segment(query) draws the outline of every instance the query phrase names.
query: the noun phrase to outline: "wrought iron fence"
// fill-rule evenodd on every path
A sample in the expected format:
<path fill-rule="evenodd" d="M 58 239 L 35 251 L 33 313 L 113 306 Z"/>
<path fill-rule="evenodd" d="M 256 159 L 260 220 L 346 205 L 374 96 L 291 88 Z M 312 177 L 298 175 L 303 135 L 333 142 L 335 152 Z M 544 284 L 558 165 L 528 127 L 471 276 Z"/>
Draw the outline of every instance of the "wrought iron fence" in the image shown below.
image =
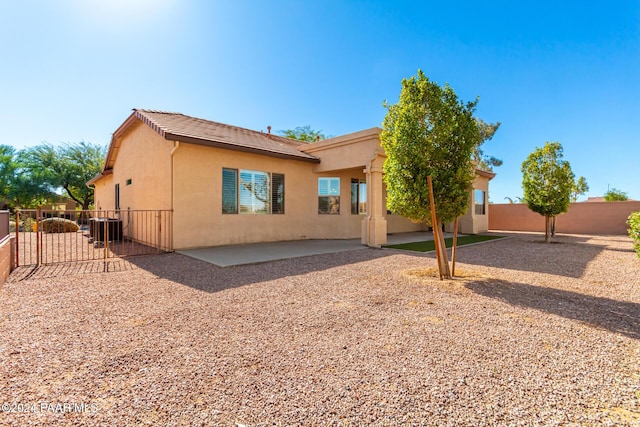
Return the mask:
<path fill-rule="evenodd" d="M 172 212 L 168 210 L 102 210 L 94 211 L 70 210 L 39 210 L 16 210 L 16 265 L 34 265 L 106 259 L 139 255 L 144 255 L 172 251 Z"/>

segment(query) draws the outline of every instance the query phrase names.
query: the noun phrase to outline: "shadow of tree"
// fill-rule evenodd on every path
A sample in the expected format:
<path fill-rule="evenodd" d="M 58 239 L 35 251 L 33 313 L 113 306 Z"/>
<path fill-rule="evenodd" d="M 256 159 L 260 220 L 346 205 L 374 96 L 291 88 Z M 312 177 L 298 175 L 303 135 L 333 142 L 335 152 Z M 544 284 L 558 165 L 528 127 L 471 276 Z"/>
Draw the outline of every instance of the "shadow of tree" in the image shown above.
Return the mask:
<path fill-rule="evenodd" d="M 640 304 L 632 302 L 620 301 L 606 298 L 591 296 L 569 291 L 521 283 L 517 283 L 496 279 L 487 279 L 467 282 L 466 287 L 479 295 L 503 301 L 514 306 L 536 309 L 547 313 L 578 321 L 594 327 L 601 328 L 636 339 L 640 339 Z"/>
<path fill-rule="evenodd" d="M 130 263 L 159 277 L 197 289 L 208 292 L 216 292 L 249 284 L 253 284 L 320 271 L 336 267 L 362 262 L 393 255 L 393 253 L 386 251 L 367 248 L 351 251 L 307 256 L 261 263 L 257 269 L 256 264 L 227 267 L 221 267 L 177 253 L 164 254 L 159 256 L 137 257 L 127 258 Z"/>
<path fill-rule="evenodd" d="M 601 244 L 592 242 L 590 236 L 570 236 L 562 235 L 554 237 L 554 243 L 548 244 L 544 242 L 544 236 L 532 234 L 520 234 L 512 236 L 508 243 L 503 239 L 483 243 L 484 250 L 480 251 L 476 250 L 466 251 L 464 245 L 458 249 L 457 258 L 459 262 L 511 270 L 517 270 L 550 274 L 567 277 L 578 278 L 582 277 L 588 264 L 600 254 L 605 249 L 612 249 L 605 243 Z M 502 235 L 509 235 L 509 233 L 498 233 Z"/>

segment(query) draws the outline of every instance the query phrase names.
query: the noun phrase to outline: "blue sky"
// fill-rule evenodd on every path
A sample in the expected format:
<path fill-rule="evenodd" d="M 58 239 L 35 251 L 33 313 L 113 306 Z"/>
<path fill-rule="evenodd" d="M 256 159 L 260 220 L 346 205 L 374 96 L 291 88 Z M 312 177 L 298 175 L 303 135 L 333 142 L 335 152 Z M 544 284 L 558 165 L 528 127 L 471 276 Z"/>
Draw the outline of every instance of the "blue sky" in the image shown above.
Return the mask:
<path fill-rule="evenodd" d="M 0 3 L 0 58 L 0 143 L 22 148 L 46 141 L 53 143 L 86 141 L 107 145 L 113 132 L 135 108 L 164 109 L 258 130 L 291 128 L 307 124 L 333 136 L 382 125 L 385 112 L 383 101 L 397 102 L 402 78 L 414 76 L 419 68 L 439 84 L 449 83 L 464 101 L 480 96 L 477 115 L 486 121 L 503 123 L 495 138 L 483 146 L 485 152 L 505 160 L 491 184 L 490 199 L 496 203 L 522 195 L 520 165 L 527 155 L 546 141 L 560 141 L 576 175 L 585 176 L 590 187 L 589 196 L 600 196 L 611 186 L 627 192 L 630 198 L 640 198 L 640 1 L 433 2 L 429 1 L 312 1 L 66 0 Z"/>

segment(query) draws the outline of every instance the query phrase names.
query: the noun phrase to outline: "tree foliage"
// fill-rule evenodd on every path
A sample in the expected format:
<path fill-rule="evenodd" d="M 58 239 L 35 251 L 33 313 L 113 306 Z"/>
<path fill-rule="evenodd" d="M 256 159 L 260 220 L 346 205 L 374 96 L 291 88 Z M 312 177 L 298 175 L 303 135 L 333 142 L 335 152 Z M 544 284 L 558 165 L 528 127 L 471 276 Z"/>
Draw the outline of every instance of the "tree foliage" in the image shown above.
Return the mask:
<path fill-rule="evenodd" d="M 21 152 L 17 152 L 12 146 L 4 145 L 0 145 L 0 199 L 2 199 L 12 208 L 19 207 L 26 208 L 30 208 L 39 206 L 50 201 L 53 196 L 52 191 L 40 181 L 36 179 L 26 170 L 24 165 L 21 160 Z"/>
<path fill-rule="evenodd" d="M 630 237 L 633 239 L 634 244 L 634 248 L 639 258 L 640 258 L 640 211 L 631 214 L 628 218 L 627 223 L 629 226 L 628 232 Z"/>
<path fill-rule="evenodd" d="M 493 167 L 498 167 L 502 165 L 503 161 L 493 156 L 487 155 L 484 152 L 480 147 L 485 142 L 491 139 L 499 128 L 501 124 L 500 122 L 494 123 L 486 123 L 480 119 L 476 119 L 480 133 L 482 142 L 476 148 L 473 155 L 474 160 L 476 161 L 479 168 L 484 170 L 493 171 Z"/>
<path fill-rule="evenodd" d="M 387 110 L 380 139 L 387 156 L 384 165 L 384 180 L 388 190 L 387 208 L 396 213 L 417 222 L 431 223 L 429 195 L 426 176 L 432 176 L 437 222 L 449 222 L 464 214 L 468 208 L 468 197 L 475 175 L 475 168 L 471 157 L 485 139 L 478 121 L 473 116 L 478 100 L 463 103 L 448 84 L 443 87 L 431 81 L 419 70 L 417 75 L 403 81 L 398 104 L 384 104 Z"/>
<path fill-rule="evenodd" d="M 604 196 L 605 200 L 609 202 L 614 201 L 624 201 L 628 200 L 628 197 L 627 192 L 625 192 L 615 188 L 612 188 L 606 192 Z"/>
<path fill-rule="evenodd" d="M 12 146 L 4 145 L 0 145 L 0 199 L 7 199 L 10 197 L 9 193 L 11 188 L 17 166 L 15 159 L 15 150 Z"/>
<path fill-rule="evenodd" d="M 579 196 L 584 194 L 589 191 L 589 187 L 584 176 L 582 176 L 577 180 L 575 181 L 571 190 L 571 202 L 576 202 Z"/>
<path fill-rule="evenodd" d="M 46 143 L 19 151 L 16 156 L 16 165 L 9 194 L 15 206 L 24 207 L 34 207 L 49 202 L 59 189 L 63 189 L 66 195 L 81 205 L 83 209 L 89 209 L 93 202 L 93 191 L 86 186 L 86 182 L 101 171 L 105 155 L 105 147 L 83 142 L 75 144 L 67 144 L 56 146 Z"/>
<path fill-rule="evenodd" d="M 322 130 L 317 131 L 313 129 L 308 125 L 300 126 L 293 129 L 282 130 L 278 131 L 279 134 L 286 137 L 306 142 L 316 142 L 318 139 L 323 140 L 328 137 L 322 133 Z"/>
<path fill-rule="evenodd" d="M 549 241 L 549 219 L 554 217 L 568 210 L 575 177 L 568 161 L 563 160 L 563 148 L 559 142 L 547 142 L 544 147 L 538 148 L 528 156 L 522 165 L 524 198 L 529 208 L 533 211 L 545 216 L 546 220 L 545 235 L 545 240 Z"/>

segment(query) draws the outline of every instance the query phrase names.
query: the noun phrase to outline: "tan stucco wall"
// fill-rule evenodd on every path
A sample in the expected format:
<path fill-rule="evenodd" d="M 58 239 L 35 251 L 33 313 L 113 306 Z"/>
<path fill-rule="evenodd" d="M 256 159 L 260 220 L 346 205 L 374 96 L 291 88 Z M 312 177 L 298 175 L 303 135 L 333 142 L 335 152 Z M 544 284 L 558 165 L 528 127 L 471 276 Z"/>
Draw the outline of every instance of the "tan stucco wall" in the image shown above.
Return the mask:
<path fill-rule="evenodd" d="M 371 135 L 353 142 L 328 144 L 324 145 L 324 141 L 316 144 L 310 144 L 310 148 L 303 150 L 320 158 L 321 162 L 315 165 L 314 171 L 321 172 L 353 168 L 359 166 L 363 169 L 368 162 L 374 157 L 379 150 L 381 151 L 379 140 L 376 135 Z"/>
<path fill-rule="evenodd" d="M 175 178 L 174 227 L 174 248 L 179 249 L 220 245 L 282 240 L 348 238 L 360 238 L 362 215 L 350 214 L 350 178 L 365 179 L 362 167 L 335 172 L 313 173 L 314 163 L 290 160 L 182 143 L 174 155 Z M 222 168 L 243 169 L 285 174 L 285 213 L 281 215 L 239 214 L 222 214 Z M 341 177 L 340 215 L 318 214 L 318 176 Z"/>
<path fill-rule="evenodd" d="M 3 286 L 11 272 L 14 268 L 15 262 L 15 241 L 13 237 L 7 237 L 0 242 L 0 291 L 3 287 Z"/>
<path fill-rule="evenodd" d="M 109 210 L 115 209 L 115 184 L 120 184 L 120 206 L 121 210 L 132 209 L 170 209 L 171 205 L 170 194 L 171 179 L 170 174 L 171 163 L 170 154 L 174 144 L 165 140 L 149 127 L 138 122 L 123 138 L 112 174 L 101 179 L 95 184 L 96 209 Z M 131 184 L 127 185 L 127 179 L 131 179 Z"/>
<path fill-rule="evenodd" d="M 476 234 L 488 231 L 489 229 L 489 212 L 488 208 L 489 184 L 489 178 L 483 176 L 477 175 L 473 183 L 473 187 L 469 195 L 468 210 L 459 220 L 458 232 L 465 234 Z M 475 190 L 481 190 L 485 191 L 486 202 L 486 211 L 485 215 L 475 215 Z M 452 229 L 451 224 L 446 227 L 448 231 Z"/>
<path fill-rule="evenodd" d="M 94 199 L 95 209 L 100 210 L 107 210 L 114 209 L 115 203 L 115 196 L 113 176 L 111 175 L 107 175 L 98 180 L 94 185 Z"/>
<path fill-rule="evenodd" d="M 110 217 L 118 217 L 122 222 L 122 232 L 125 237 L 134 241 L 154 247 L 159 244 L 167 249 L 170 245 L 170 233 L 167 233 L 168 221 L 158 221 L 156 212 L 128 212 L 129 209 L 133 211 L 148 210 L 171 210 L 171 160 L 170 153 L 173 148 L 173 143 L 165 140 L 149 127 L 138 122 L 122 137 L 116 163 L 114 165 L 112 174 L 106 175 L 95 183 L 95 209 L 103 211 L 113 211 L 115 207 L 115 185 L 120 184 L 120 211 L 108 213 Z M 165 229 L 160 235 L 160 242 L 158 242 L 158 228 Z M 131 184 L 126 184 L 130 178 Z"/>
<path fill-rule="evenodd" d="M 556 228 L 556 233 L 581 234 L 626 235 L 627 229 L 626 220 L 632 212 L 640 211 L 640 201 L 626 201 L 624 202 L 593 202 L 571 203 L 568 212 L 557 217 Z M 527 231 L 544 232 L 544 217 L 528 209 L 527 204 L 491 204 L 489 227 L 493 230 Z"/>

